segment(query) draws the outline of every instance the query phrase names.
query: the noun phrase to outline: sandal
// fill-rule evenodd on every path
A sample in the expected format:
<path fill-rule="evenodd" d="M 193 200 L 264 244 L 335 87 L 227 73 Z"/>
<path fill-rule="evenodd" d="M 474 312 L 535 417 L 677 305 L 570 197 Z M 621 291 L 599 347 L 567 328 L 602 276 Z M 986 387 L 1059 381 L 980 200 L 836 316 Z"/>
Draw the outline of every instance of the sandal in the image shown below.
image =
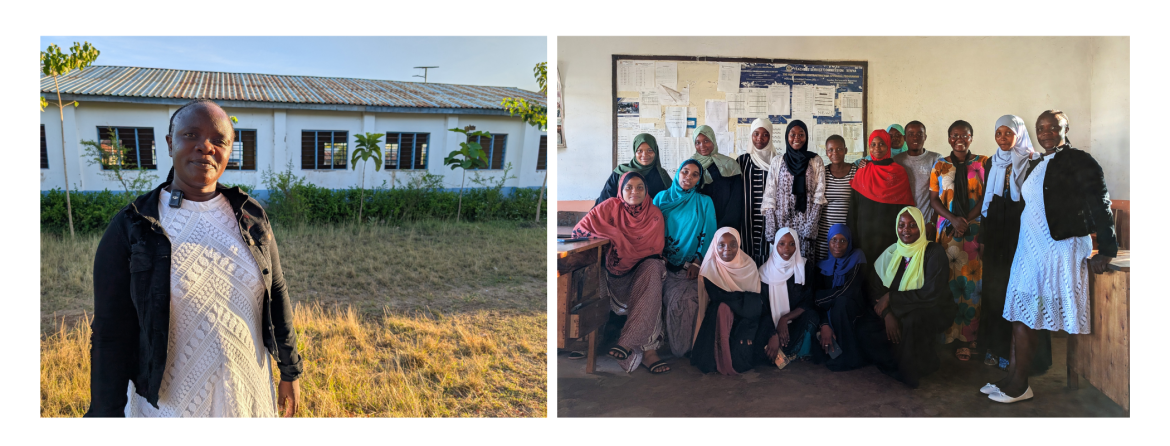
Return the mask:
<path fill-rule="evenodd" d="M 647 368 L 650 372 L 650 373 L 655 375 L 667 373 L 671 370 L 665 360 L 660 360 L 648 366 L 643 363 L 642 366 Z M 662 367 L 667 367 L 663 371 Z"/>
<path fill-rule="evenodd" d="M 620 361 L 625 359 L 630 355 L 630 351 L 618 345 L 613 347 L 608 351 L 608 355 Z"/>
<path fill-rule="evenodd" d="M 969 361 L 971 353 L 969 348 L 963 347 L 959 348 L 955 351 L 955 355 L 959 361 Z"/>
<path fill-rule="evenodd" d="M 568 355 L 568 359 L 573 360 L 577 360 L 586 358 L 586 353 L 581 351 L 571 351 Z"/>

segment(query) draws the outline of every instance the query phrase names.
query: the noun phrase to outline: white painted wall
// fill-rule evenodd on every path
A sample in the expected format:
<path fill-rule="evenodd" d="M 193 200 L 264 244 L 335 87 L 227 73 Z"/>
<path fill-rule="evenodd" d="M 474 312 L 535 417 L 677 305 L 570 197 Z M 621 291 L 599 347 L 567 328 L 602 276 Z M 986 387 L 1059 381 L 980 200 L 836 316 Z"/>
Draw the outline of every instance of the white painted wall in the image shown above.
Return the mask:
<path fill-rule="evenodd" d="M 229 107 L 225 110 L 238 118 L 237 129 L 257 130 L 257 171 L 225 171 L 221 182 L 251 185 L 258 190 L 267 189 L 261 180 L 265 170 L 284 170 L 291 160 L 294 173 L 319 186 L 338 189 L 357 186 L 361 180 L 361 169 L 365 169 L 367 187 L 391 181 L 392 175 L 390 170 L 376 171 L 371 163 L 359 163 L 358 170 L 301 170 L 301 131 L 306 130 L 332 130 L 349 132 L 350 149 L 355 145 L 354 133 L 428 132 L 431 139 L 428 149 L 427 172 L 443 176 L 447 187 L 459 187 L 461 171 L 448 168 L 441 162 L 450 151 L 459 149 L 460 136 L 446 129 L 473 124 L 480 130 L 509 135 L 504 162 L 512 162 L 513 170 L 508 174 L 517 177 L 506 182 L 504 187 L 540 187 L 544 172 L 535 170 L 540 136 L 547 134 L 535 129 L 516 118 L 496 116 L 343 112 Z M 159 167 L 155 173 L 162 182 L 172 164 L 165 141 L 169 118 L 179 106 L 83 101 L 81 107 L 65 109 L 65 134 L 69 179 L 75 190 L 96 191 L 105 189 L 120 190 L 120 185 L 99 175 L 100 166 L 90 166 L 84 161 L 80 139 L 97 140 L 97 127 L 152 127 L 155 132 L 155 155 Z M 65 185 L 62 163 L 60 119 L 56 107 L 41 113 L 41 123 L 45 125 L 50 168 L 42 169 L 41 190 L 47 190 Z M 393 175 L 402 185 L 419 172 L 402 170 Z M 499 178 L 503 170 L 485 170 L 479 172 L 481 176 Z"/>
<path fill-rule="evenodd" d="M 1118 200 L 1129 200 L 1130 142 L 1129 37 L 1092 37 L 1091 121 L 1090 130 L 1094 157 L 1102 166 L 1111 197 Z"/>
<path fill-rule="evenodd" d="M 558 200 L 593 200 L 612 170 L 612 55 L 662 55 L 868 61 L 868 130 L 918 119 L 927 125 L 927 149 L 942 153 L 950 152 L 944 132 L 953 121 L 963 118 L 974 126 L 973 152 L 990 156 L 996 148 L 992 138 L 994 122 L 1003 114 L 1019 114 L 1032 131 L 1035 119 L 1044 109 L 1063 109 L 1072 120 L 1070 137 L 1075 147 L 1089 151 L 1101 144 L 1112 148 L 1107 152 L 1093 154 L 1105 166 L 1113 198 L 1128 199 L 1128 180 L 1117 182 L 1116 178 L 1128 176 L 1128 117 L 1113 127 L 1124 129 L 1124 141 L 1114 135 L 1091 138 L 1092 105 L 1107 100 L 1093 101 L 1094 68 L 1100 69 L 1099 83 L 1111 85 L 1102 95 L 1112 99 L 1125 96 L 1124 108 L 1128 109 L 1128 80 L 1123 86 L 1112 79 L 1128 76 L 1128 51 L 1118 56 L 1118 47 L 1128 48 L 1128 41 L 1083 37 L 589 37 L 559 37 L 558 42 L 558 69 L 563 78 L 566 139 L 570 146 L 557 151 Z"/>

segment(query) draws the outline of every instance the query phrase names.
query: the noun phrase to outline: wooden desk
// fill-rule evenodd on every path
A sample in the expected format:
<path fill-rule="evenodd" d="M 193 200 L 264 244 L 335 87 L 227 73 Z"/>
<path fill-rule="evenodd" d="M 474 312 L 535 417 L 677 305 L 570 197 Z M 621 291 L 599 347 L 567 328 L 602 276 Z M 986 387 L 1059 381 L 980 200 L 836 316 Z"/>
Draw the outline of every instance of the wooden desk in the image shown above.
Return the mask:
<path fill-rule="evenodd" d="M 565 349 L 566 341 L 572 339 L 588 338 L 586 373 L 593 373 L 595 368 L 598 329 L 607 321 L 610 308 L 608 298 L 601 291 L 601 285 L 605 271 L 603 264 L 604 249 L 610 241 L 603 239 L 591 239 L 587 241 L 557 244 L 557 349 Z"/>
<path fill-rule="evenodd" d="M 1129 357 L 1129 336 L 1130 262 L 1128 250 L 1120 250 L 1109 266 L 1109 271 L 1099 275 L 1089 273 L 1091 323 L 1090 334 L 1069 336 L 1067 347 L 1067 372 L 1068 386 L 1073 389 L 1079 388 L 1079 380 L 1081 376 L 1124 409 L 1129 411 L 1129 378 L 1130 374 Z"/>

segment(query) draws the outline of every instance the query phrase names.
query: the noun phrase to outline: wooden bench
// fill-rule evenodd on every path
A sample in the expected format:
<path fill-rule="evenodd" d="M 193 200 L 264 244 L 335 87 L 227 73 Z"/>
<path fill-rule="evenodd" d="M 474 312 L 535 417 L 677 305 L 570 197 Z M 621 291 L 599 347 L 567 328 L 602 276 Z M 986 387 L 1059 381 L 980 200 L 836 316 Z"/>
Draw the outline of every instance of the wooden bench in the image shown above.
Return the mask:
<path fill-rule="evenodd" d="M 586 367 L 586 373 L 594 373 L 599 328 L 607 321 L 610 309 L 608 298 L 602 291 L 604 249 L 610 241 L 603 239 L 591 239 L 586 241 L 567 243 L 557 243 L 557 349 L 564 349 L 568 340 L 587 338 L 588 344 Z M 558 234 L 571 231 L 571 228 L 558 228 Z"/>
<path fill-rule="evenodd" d="M 1089 273 L 1091 323 L 1089 335 L 1069 334 L 1067 348 L 1067 382 L 1070 389 L 1079 389 L 1079 380 L 1082 376 L 1097 389 L 1128 411 L 1129 407 L 1130 375 L 1129 352 L 1130 314 L 1129 310 L 1130 290 L 1130 262 L 1128 250 L 1119 250 L 1118 255 L 1109 265 L 1109 270 L 1101 275 Z"/>

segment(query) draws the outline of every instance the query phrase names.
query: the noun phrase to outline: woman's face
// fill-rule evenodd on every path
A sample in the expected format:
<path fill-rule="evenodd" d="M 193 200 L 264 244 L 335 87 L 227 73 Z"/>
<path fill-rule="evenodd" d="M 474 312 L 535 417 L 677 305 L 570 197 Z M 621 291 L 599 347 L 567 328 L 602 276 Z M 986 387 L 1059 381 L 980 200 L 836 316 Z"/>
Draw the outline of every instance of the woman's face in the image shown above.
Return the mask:
<path fill-rule="evenodd" d="M 776 243 L 776 249 L 781 258 L 786 261 L 791 259 L 796 250 L 796 245 L 794 239 L 790 233 L 785 233 Z"/>
<path fill-rule="evenodd" d="M 836 258 L 842 258 L 845 256 L 848 245 L 848 239 L 842 234 L 836 234 L 830 239 L 829 244 L 830 254 Z"/>
<path fill-rule="evenodd" d="M 622 199 L 628 204 L 635 206 L 642 204 L 646 197 L 646 191 L 644 182 L 641 178 L 633 177 L 628 180 L 622 189 Z"/>
<path fill-rule="evenodd" d="M 826 154 L 832 164 L 842 164 L 847 150 L 842 142 L 835 140 L 831 140 L 826 143 Z"/>
<path fill-rule="evenodd" d="M 965 156 L 969 148 L 970 143 L 972 139 L 972 135 L 970 130 L 963 126 L 957 126 L 948 131 L 948 141 L 956 155 Z"/>
<path fill-rule="evenodd" d="M 729 233 L 724 233 L 720 238 L 720 239 L 716 246 L 717 254 L 722 261 L 726 262 L 730 262 L 735 259 L 739 249 L 738 244 L 735 237 Z"/>
<path fill-rule="evenodd" d="M 909 212 L 904 212 L 900 215 L 897 227 L 898 234 L 901 241 L 906 244 L 911 244 L 917 241 L 920 237 L 920 229 L 914 219 Z"/>
<path fill-rule="evenodd" d="M 790 130 L 787 137 L 789 145 L 794 149 L 799 150 L 803 149 L 807 141 L 807 134 L 803 128 L 794 126 Z"/>
<path fill-rule="evenodd" d="M 203 190 L 214 187 L 218 179 L 224 172 L 233 145 L 234 131 L 229 117 L 220 107 L 201 103 L 190 106 L 175 117 L 173 134 L 165 136 L 172 157 L 176 183 Z"/>
<path fill-rule="evenodd" d="M 1047 151 L 1051 151 L 1056 147 L 1064 143 L 1067 133 L 1069 123 L 1050 114 L 1044 114 L 1039 117 L 1036 124 L 1037 139 L 1041 146 Z"/>
<path fill-rule="evenodd" d="M 710 156 L 714 149 L 714 145 L 712 141 L 705 135 L 700 133 L 695 140 L 695 146 L 696 150 L 700 155 L 705 156 Z"/>
<path fill-rule="evenodd" d="M 902 148 L 904 141 L 904 136 L 897 128 L 893 128 L 888 131 L 891 137 L 891 142 L 890 146 L 894 148 Z"/>
<path fill-rule="evenodd" d="M 995 133 L 995 140 L 1001 151 L 1011 151 L 1015 144 L 1015 132 L 1006 126 L 1000 126 Z"/>
<path fill-rule="evenodd" d="M 869 153 L 872 159 L 877 160 L 885 159 L 888 155 L 889 149 L 884 140 L 875 136 L 869 143 Z"/>
<path fill-rule="evenodd" d="M 682 167 L 679 173 L 679 177 L 680 187 L 684 190 L 691 190 L 697 184 L 701 174 L 699 167 L 692 163 L 688 163 Z"/>
<path fill-rule="evenodd" d="M 651 166 L 655 159 L 655 153 L 648 143 L 642 143 L 636 151 L 635 156 L 639 164 L 643 166 Z"/>
<path fill-rule="evenodd" d="M 753 146 L 758 150 L 766 149 L 771 143 L 771 135 L 764 127 L 759 127 L 754 129 L 751 134 Z"/>

